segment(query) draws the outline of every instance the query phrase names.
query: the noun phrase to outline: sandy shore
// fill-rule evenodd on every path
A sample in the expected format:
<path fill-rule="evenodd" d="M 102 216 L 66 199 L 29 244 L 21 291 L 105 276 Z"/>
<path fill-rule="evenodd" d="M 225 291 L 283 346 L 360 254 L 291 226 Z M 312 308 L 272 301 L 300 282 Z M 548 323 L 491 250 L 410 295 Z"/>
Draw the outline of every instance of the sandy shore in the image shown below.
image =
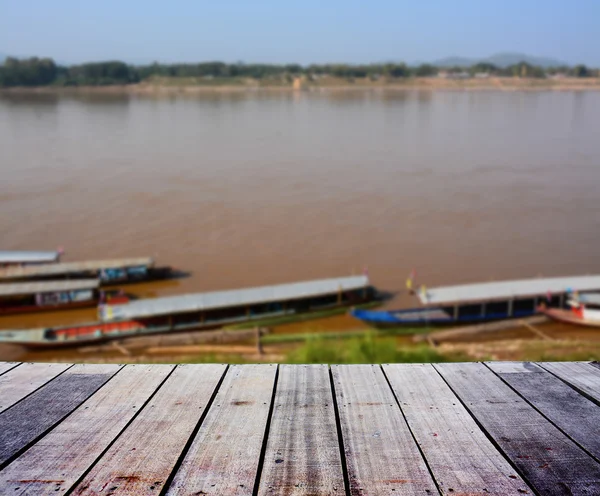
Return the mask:
<path fill-rule="evenodd" d="M 440 78 L 413 78 L 397 81 L 372 81 L 365 79 L 350 81 L 342 79 L 330 78 L 304 84 L 301 89 L 294 88 L 292 84 L 283 84 L 276 81 L 262 81 L 248 80 L 242 83 L 232 84 L 212 84 L 208 81 L 191 81 L 187 78 L 182 80 L 175 78 L 158 81 L 126 85 L 75 87 L 64 87 L 8 88 L 0 89 L 0 94 L 58 94 L 81 93 L 151 95 L 160 94 L 179 94 L 273 92 L 281 93 L 296 92 L 387 91 L 441 91 L 600 91 L 600 78 L 574 78 L 552 79 L 513 78 L 496 78 L 457 80 Z"/>

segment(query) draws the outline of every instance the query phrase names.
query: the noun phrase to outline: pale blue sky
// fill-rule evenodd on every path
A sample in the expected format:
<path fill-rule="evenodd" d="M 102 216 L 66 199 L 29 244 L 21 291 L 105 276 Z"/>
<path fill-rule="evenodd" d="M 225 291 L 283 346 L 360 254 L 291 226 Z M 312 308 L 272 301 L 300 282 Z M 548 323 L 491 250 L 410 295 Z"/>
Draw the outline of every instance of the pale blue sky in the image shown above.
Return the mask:
<path fill-rule="evenodd" d="M 0 0 L 0 52 L 22 56 L 34 55 L 49 56 L 68 64 L 92 60 L 120 59 L 135 63 L 216 60 L 231 62 L 340 62 L 361 63 L 387 61 L 429 61 L 449 56 L 484 57 L 500 52 L 518 52 L 556 58 L 571 63 L 581 62 L 600 67 L 600 0 L 318 0 L 215 0 L 100 0 Z"/>

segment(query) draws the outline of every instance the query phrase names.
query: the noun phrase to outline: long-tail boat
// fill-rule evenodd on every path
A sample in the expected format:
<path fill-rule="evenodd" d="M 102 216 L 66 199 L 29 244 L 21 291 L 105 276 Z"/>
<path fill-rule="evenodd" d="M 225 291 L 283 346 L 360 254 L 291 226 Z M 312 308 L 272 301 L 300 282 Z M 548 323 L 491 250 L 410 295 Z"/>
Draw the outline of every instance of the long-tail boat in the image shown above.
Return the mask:
<path fill-rule="evenodd" d="M 567 294 L 574 288 L 580 291 L 600 290 L 600 275 L 567 277 L 545 278 L 491 282 L 450 286 L 418 290 L 416 292 L 422 306 L 417 308 L 385 311 L 353 310 L 351 315 L 375 327 L 415 326 L 424 325 L 455 325 L 532 316 L 540 312 L 539 304 L 543 302 L 552 307 L 564 308 Z"/>
<path fill-rule="evenodd" d="M 0 268 L 0 281 L 38 280 L 59 279 L 84 279 L 95 278 L 99 280 L 102 285 L 121 284 L 169 278 L 174 273 L 170 267 L 155 267 L 153 259 L 147 258 L 135 258 L 77 262 L 44 264 L 40 265 L 12 266 Z"/>
<path fill-rule="evenodd" d="M 56 251 L 24 251 L 8 250 L 0 251 L 0 267 L 19 266 L 26 266 L 38 264 L 49 264 L 58 262 L 63 251 L 59 249 Z"/>
<path fill-rule="evenodd" d="M 594 293 L 588 294 L 572 294 L 568 301 L 569 309 L 555 308 L 548 307 L 545 305 L 540 306 L 540 312 L 552 319 L 559 322 L 584 326 L 593 327 L 600 327 L 600 294 Z"/>
<path fill-rule="evenodd" d="M 35 312 L 50 311 L 94 306 L 118 295 L 118 299 L 113 299 L 113 303 L 127 301 L 126 297 L 116 292 L 104 292 L 99 289 L 99 280 L 90 280 L 56 281 L 33 282 L 6 284 L 0 284 L 0 315 Z"/>
<path fill-rule="evenodd" d="M 27 330 L 14 330 L 0 331 L 0 343 L 19 344 L 30 348 L 78 345 L 128 337 L 191 330 L 213 329 L 229 324 L 283 316 L 293 316 L 297 314 L 365 303 L 375 298 L 375 290 L 371 287 L 367 276 L 354 276 L 342 278 L 327 279 L 249 288 L 137 300 L 122 304 L 107 304 L 99 306 L 99 321 L 86 324 Z"/>

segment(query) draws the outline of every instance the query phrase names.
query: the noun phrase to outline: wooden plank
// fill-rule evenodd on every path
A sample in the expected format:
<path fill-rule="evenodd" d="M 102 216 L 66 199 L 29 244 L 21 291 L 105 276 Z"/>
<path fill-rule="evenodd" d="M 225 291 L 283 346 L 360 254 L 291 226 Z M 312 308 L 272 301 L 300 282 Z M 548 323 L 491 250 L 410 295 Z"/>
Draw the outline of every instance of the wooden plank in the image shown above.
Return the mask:
<path fill-rule="evenodd" d="M 16 367 L 21 364 L 19 363 L 21 362 L 0 362 L 0 375 L 1 375 Z"/>
<path fill-rule="evenodd" d="M 342 365 L 331 367 L 338 408 L 350 489 L 350 494 L 359 495 L 395 494 L 400 495 L 427 494 L 438 494 L 437 489 L 386 379 L 379 365 Z"/>
<path fill-rule="evenodd" d="M 395 364 L 384 366 L 384 370 L 394 391 L 411 429 L 424 454 L 433 475 L 437 482 L 442 494 L 490 494 L 503 495 L 508 494 L 531 493 L 530 489 L 479 428 L 471 416 L 433 367 L 428 364 Z"/>
<path fill-rule="evenodd" d="M 33 446 L 0 472 L 0 486 L 13 495 L 37 495 L 63 493 L 70 489 L 136 414 L 174 367 L 170 365 L 129 365 L 125 367 L 67 418 Z"/>
<path fill-rule="evenodd" d="M 328 367 L 324 365 L 281 365 L 280 369 L 274 406 L 262 474 L 258 491 L 259 495 L 283 494 L 288 495 L 326 494 L 331 495 L 345 495 L 345 490 L 336 419 Z"/>
<path fill-rule="evenodd" d="M 480 363 L 449 363 L 434 365 L 482 426 L 530 483 L 541 494 L 550 494 L 581 495 L 600 494 L 600 465 L 538 412 L 521 398 L 488 368 Z"/>
<path fill-rule="evenodd" d="M 533 363 L 489 362 L 488 366 L 493 371 L 566 434 L 596 458 L 600 460 L 600 408 L 596 404 L 580 394 L 555 376 Z"/>
<path fill-rule="evenodd" d="M 122 495 L 158 494 L 165 484 L 185 446 L 205 411 L 214 391 L 226 369 L 226 365 L 179 365 L 156 394 L 81 482 L 72 494 L 100 494 L 107 488 Z"/>
<path fill-rule="evenodd" d="M 217 495 L 252 494 L 257 471 L 272 397 L 277 365 L 231 365 L 206 416 L 167 492 L 168 495 L 210 494 Z"/>
<path fill-rule="evenodd" d="M 589 363 L 579 362 L 547 362 L 538 364 L 547 370 L 594 400 L 600 403 L 600 370 Z"/>
<path fill-rule="evenodd" d="M 0 412 L 2 412 L 30 394 L 72 366 L 72 364 L 54 363 L 25 363 L 0 376 Z"/>
<path fill-rule="evenodd" d="M 0 414 L 0 468 L 6 465 L 10 460 L 14 456 L 59 422 L 99 389 L 104 384 L 119 370 L 120 366 L 116 365 L 101 365 L 79 364 L 74 366 L 30 395 L 26 398 Z"/>

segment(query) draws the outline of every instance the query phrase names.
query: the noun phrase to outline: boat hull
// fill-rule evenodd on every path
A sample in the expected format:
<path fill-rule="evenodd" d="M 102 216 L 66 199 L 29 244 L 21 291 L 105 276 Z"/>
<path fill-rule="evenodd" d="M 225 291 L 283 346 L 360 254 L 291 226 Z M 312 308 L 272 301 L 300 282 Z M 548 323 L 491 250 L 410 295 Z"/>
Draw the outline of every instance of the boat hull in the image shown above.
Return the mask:
<path fill-rule="evenodd" d="M 79 302 L 70 302 L 53 305 L 26 305 L 7 307 L 0 307 L 0 316 L 9 315 L 32 313 L 54 312 L 57 311 L 94 307 L 99 303 L 99 299 L 92 299 Z"/>
<path fill-rule="evenodd" d="M 510 314 L 506 312 L 485 314 L 483 315 L 460 315 L 455 318 L 447 309 L 441 308 L 417 308 L 405 310 L 385 311 L 351 310 L 350 314 L 369 325 L 381 329 L 407 326 L 405 327 L 452 326 L 466 324 L 471 324 L 496 321 L 515 318 L 524 318 L 532 316 L 538 313 L 536 310 L 523 310 L 514 312 Z"/>
<path fill-rule="evenodd" d="M 542 309 L 541 312 L 551 319 L 558 322 L 581 326 L 600 328 L 600 320 L 591 320 L 585 318 L 576 311 L 552 308 L 550 309 Z"/>

